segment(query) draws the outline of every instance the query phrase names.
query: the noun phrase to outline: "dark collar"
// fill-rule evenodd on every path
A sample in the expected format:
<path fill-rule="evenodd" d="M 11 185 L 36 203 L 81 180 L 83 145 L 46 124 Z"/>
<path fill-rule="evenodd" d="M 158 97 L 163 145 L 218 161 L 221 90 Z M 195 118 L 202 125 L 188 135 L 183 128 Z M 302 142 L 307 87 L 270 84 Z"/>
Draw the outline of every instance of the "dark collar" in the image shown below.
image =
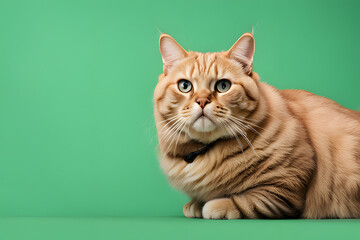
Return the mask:
<path fill-rule="evenodd" d="M 184 160 L 188 163 L 192 163 L 195 159 L 198 156 L 202 154 L 204 154 L 219 141 L 219 140 L 220 139 L 216 140 L 210 143 L 205 145 L 204 147 L 199 150 L 192 152 L 185 156 L 184 155 Z"/>

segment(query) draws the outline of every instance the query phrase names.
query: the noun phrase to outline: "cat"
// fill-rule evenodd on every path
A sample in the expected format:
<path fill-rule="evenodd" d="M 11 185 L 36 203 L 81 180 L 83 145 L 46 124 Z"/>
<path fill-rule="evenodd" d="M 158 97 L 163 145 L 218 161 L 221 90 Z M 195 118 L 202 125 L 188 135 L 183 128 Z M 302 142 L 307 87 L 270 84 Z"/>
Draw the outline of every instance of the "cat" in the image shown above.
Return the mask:
<path fill-rule="evenodd" d="M 325 218 L 360 218 L 360 113 L 343 107 L 332 100 L 301 90 L 279 90 L 263 82 L 252 69 L 255 41 L 252 33 L 244 33 L 228 51 L 209 53 L 186 51 L 168 34 L 160 34 L 160 51 L 163 63 L 163 70 L 154 92 L 154 112 L 160 149 L 160 165 L 167 176 L 171 185 L 187 194 L 192 200 L 183 207 L 184 216 L 191 218 L 221 219 L 306 218 L 314 219 Z"/>

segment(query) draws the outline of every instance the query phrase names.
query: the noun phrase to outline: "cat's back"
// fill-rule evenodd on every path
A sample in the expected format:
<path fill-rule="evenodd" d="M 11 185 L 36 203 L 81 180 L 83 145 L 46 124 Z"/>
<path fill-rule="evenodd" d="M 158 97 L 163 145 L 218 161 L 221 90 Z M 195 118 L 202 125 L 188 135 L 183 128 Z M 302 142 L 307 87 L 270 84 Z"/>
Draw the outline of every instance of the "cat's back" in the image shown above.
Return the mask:
<path fill-rule="evenodd" d="M 311 218 L 336 217 L 360 217 L 360 113 L 343 107 L 339 104 L 327 98 L 319 96 L 303 90 L 280 90 L 281 95 L 286 103 L 291 114 L 302 122 L 308 134 L 316 155 L 317 170 L 312 183 L 308 191 L 304 216 Z M 354 206 L 355 211 L 350 212 L 348 206 Z M 322 209 L 321 213 L 317 209 Z"/>
<path fill-rule="evenodd" d="M 309 135 L 316 152 L 321 153 L 321 149 L 328 150 L 325 146 L 331 146 L 333 151 L 347 151 L 353 153 L 360 164 L 360 112 L 355 111 L 344 107 L 332 100 L 309 92 L 304 90 L 279 90 L 286 103 L 291 114 L 302 122 Z M 342 156 L 346 155 L 344 152 Z M 323 145 L 324 147 L 319 147 Z"/>
<path fill-rule="evenodd" d="M 328 98 L 320 96 L 304 90 L 284 89 L 286 90 L 280 90 L 282 97 L 288 102 L 291 109 L 296 114 L 305 114 L 305 115 L 325 112 L 332 115 L 332 114 L 348 118 L 350 120 L 352 119 L 359 122 L 360 120 L 360 112 L 355 111 L 344 107 L 332 100 Z M 329 115 L 323 115 L 325 117 Z M 296 108 L 293 107 L 296 106 Z"/>
<path fill-rule="evenodd" d="M 327 137 L 338 137 L 347 135 L 356 136 L 358 141 L 360 141 L 360 113 L 344 107 L 332 100 L 312 93 L 304 90 L 280 90 L 281 95 L 285 100 L 290 112 L 304 123 L 306 128 L 323 134 Z"/>

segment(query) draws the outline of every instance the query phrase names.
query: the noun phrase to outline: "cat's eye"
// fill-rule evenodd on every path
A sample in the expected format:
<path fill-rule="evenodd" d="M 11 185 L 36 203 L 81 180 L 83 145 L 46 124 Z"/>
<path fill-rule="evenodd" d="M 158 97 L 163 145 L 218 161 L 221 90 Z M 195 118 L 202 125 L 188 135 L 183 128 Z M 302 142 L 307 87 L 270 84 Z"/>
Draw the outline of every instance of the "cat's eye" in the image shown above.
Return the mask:
<path fill-rule="evenodd" d="M 183 79 L 178 82 L 178 87 L 181 92 L 187 93 L 191 91 L 192 87 L 192 83 L 190 81 Z"/>
<path fill-rule="evenodd" d="M 225 79 L 220 79 L 222 80 L 217 81 L 215 85 L 215 89 L 219 92 L 222 93 L 228 91 L 230 89 L 231 83 L 229 80 Z"/>

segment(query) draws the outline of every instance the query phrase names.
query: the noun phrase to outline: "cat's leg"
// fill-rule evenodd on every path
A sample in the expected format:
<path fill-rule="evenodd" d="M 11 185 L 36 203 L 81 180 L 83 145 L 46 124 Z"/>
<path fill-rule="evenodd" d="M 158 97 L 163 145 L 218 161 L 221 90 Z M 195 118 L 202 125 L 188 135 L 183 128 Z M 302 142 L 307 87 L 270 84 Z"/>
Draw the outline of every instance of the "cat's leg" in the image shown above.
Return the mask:
<path fill-rule="evenodd" d="M 183 212 L 186 217 L 191 218 L 202 218 L 202 209 L 204 204 L 194 200 L 192 200 L 186 204 L 183 209 Z"/>
<path fill-rule="evenodd" d="M 231 219 L 246 218 L 253 219 L 276 218 L 295 218 L 299 216 L 300 210 L 302 207 L 303 202 L 302 198 L 291 193 L 288 197 L 284 192 L 274 190 L 260 189 L 252 189 L 239 195 L 235 195 L 228 198 L 221 198 L 208 201 L 204 206 L 202 210 L 202 216 L 207 219 Z"/>

